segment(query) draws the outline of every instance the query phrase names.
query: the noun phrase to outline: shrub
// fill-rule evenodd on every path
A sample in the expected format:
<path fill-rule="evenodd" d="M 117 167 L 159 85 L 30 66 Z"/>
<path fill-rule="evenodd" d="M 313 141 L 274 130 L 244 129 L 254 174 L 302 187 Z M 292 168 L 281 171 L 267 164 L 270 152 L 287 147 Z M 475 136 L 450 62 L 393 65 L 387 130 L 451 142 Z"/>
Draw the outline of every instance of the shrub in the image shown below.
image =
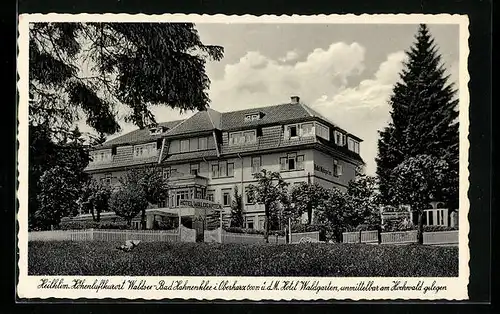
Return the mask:
<path fill-rule="evenodd" d="M 264 230 L 254 229 L 235 227 L 224 227 L 224 231 L 231 233 L 250 234 L 257 234 L 264 235 Z M 285 232 L 281 230 L 270 230 L 268 234 L 272 235 L 285 236 Z"/>
<path fill-rule="evenodd" d="M 451 231 L 458 230 L 458 228 L 457 227 L 441 226 L 424 226 L 424 232 L 432 232 L 447 231 Z"/>
<path fill-rule="evenodd" d="M 79 221 L 63 220 L 59 225 L 59 229 L 64 230 L 72 230 L 89 229 L 93 228 L 94 229 L 128 229 L 129 227 L 124 220 L 118 221 L 103 221 L 99 222 L 93 221 Z"/>
<path fill-rule="evenodd" d="M 416 245 L 376 245 L 311 243 L 297 244 L 223 244 L 147 242 L 142 243 L 132 251 L 127 253 L 117 250 L 116 246 L 123 243 L 90 241 L 86 242 L 76 242 L 62 241 L 44 242 L 29 242 L 28 253 L 28 275 L 141 276 L 294 276 L 343 277 L 449 277 L 458 276 L 458 247 L 440 247 Z"/>

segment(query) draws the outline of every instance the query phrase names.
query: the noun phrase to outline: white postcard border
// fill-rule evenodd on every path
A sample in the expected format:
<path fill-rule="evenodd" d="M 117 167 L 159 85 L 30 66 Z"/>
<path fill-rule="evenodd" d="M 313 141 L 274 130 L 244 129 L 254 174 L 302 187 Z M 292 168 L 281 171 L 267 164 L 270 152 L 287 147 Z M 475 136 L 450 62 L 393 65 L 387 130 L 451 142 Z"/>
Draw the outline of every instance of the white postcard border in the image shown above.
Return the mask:
<path fill-rule="evenodd" d="M 469 53 L 469 21 L 467 16 L 443 14 L 431 15 L 416 14 L 374 15 L 322 15 L 304 16 L 300 15 L 282 16 L 223 15 L 169 14 L 160 15 L 128 14 L 52 14 L 23 14 L 19 16 L 18 61 L 18 86 L 19 94 L 18 167 L 19 179 L 18 196 L 19 208 L 17 216 L 18 221 L 19 277 L 17 293 L 20 298 L 63 298 L 67 299 L 90 298 L 100 299 L 107 298 L 119 298 L 157 300 L 161 299 L 234 300 L 331 300 L 420 299 L 434 300 L 438 299 L 455 300 L 468 300 L 467 286 L 469 279 L 469 224 L 468 220 L 469 204 L 468 196 L 469 182 L 468 156 L 469 144 L 469 99 L 467 62 Z M 28 91 L 29 81 L 28 60 L 28 26 L 30 22 L 50 22 L 117 22 L 177 22 L 210 23 L 295 23 L 376 24 L 416 24 L 420 23 L 435 24 L 456 24 L 460 27 L 459 73 L 460 168 L 459 253 L 459 276 L 451 278 L 397 278 L 379 277 L 359 278 L 265 277 L 129 277 L 97 276 L 29 276 L 27 268 L 28 232 L 27 220 L 28 214 Z M 44 289 L 39 287 L 42 279 L 61 280 L 65 283 L 70 283 L 75 279 L 85 279 L 88 285 L 95 281 L 108 280 L 108 284 L 119 285 L 128 280 L 145 281 L 145 285 L 154 285 L 158 288 L 160 281 L 165 280 L 165 286 L 177 280 L 188 281 L 190 285 L 202 285 L 203 280 L 213 287 L 209 290 L 155 289 L 147 290 L 111 289 L 97 290 L 66 289 Z M 334 291 L 333 286 L 353 286 L 362 281 L 366 283 L 371 281 L 380 286 L 393 286 L 397 280 L 413 285 L 420 281 L 429 286 L 447 286 L 446 290 L 435 293 L 432 289 L 423 294 L 423 289 L 399 291 Z M 278 281 L 281 287 L 286 280 L 302 285 L 301 281 L 307 281 L 313 286 L 317 280 L 316 289 L 278 290 L 268 289 L 269 285 Z M 250 285 L 259 286 L 259 290 L 237 290 L 223 289 L 225 279 L 229 288 L 235 280 L 242 286 Z"/>

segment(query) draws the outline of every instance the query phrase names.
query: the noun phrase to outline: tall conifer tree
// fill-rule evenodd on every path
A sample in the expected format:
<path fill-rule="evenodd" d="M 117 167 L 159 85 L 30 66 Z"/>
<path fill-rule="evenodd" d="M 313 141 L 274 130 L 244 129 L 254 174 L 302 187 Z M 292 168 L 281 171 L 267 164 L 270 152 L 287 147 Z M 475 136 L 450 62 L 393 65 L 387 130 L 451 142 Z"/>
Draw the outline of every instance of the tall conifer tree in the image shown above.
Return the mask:
<path fill-rule="evenodd" d="M 409 158 L 419 155 L 428 155 L 445 160 L 456 175 L 456 179 L 452 182 L 451 186 L 443 187 L 444 194 L 436 196 L 455 208 L 458 201 L 458 172 L 459 150 L 458 114 L 458 100 L 455 96 L 456 91 L 452 83 L 448 83 L 449 75 L 447 75 L 436 45 L 426 25 L 421 23 L 416 36 L 416 41 L 407 53 L 408 58 L 400 75 L 400 81 L 394 86 L 393 93 L 390 99 L 392 121 L 380 134 L 378 145 L 377 168 L 377 174 L 380 180 L 380 192 L 384 203 L 393 205 L 395 192 L 393 169 Z"/>

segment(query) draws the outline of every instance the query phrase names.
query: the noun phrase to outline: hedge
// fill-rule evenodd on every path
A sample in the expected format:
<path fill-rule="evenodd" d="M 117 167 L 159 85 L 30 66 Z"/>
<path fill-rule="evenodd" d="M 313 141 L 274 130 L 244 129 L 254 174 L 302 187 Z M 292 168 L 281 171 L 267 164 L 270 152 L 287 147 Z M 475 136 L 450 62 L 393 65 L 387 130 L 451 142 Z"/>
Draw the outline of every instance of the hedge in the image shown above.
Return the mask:
<path fill-rule="evenodd" d="M 225 231 L 230 233 L 249 234 L 257 234 L 262 235 L 264 234 L 264 230 L 257 229 L 253 229 L 237 227 L 224 227 Z M 275 235 L 284 236 L 284 231 L 280 230 L 270 230 L 268 235 Z"/>
<path fill-rule="evenodd" d="M 94 229 L 121 229 L 121 230 L 130 228 L 125 221 L 106 221 L 106 220 L 98 222 L 94 221 L 76 221 L 66 220 L 61 222 L 59 225 L 59 229 L 64 230 L 72 230 L 89 229 L 93 228 Z"/>
<path fill-rule="evenodd" d="M 130 252 L 124 252 L 115 248 L 122 243 L 89 241 L 85 242 L 70 242 L 66 241 L 42 242 L 29 242 L 28 255 L 28 275 L 143 276 L 267 276 L 372 277 L 376 276 L 391 277 L 447 277 L 458 276 L 458 247 L 439 247 L 419 245 L 382 245 L 306 243 L 302 244 L 247 244 L 191 243 L 168 243 L 162 242 L 142 243 Z"/>

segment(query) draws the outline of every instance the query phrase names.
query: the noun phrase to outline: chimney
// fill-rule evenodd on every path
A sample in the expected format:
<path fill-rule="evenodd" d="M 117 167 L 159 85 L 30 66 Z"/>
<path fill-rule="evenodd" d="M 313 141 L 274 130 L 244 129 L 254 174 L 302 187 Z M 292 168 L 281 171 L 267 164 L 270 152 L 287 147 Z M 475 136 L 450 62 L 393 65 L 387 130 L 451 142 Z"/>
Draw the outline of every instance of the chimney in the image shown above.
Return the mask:
<path fill-rule="evenodd" d="M 291 103 L 294 104 L 298 104 L 300 99 L 300 97 L 298 96 L 291 96 Z"/>

